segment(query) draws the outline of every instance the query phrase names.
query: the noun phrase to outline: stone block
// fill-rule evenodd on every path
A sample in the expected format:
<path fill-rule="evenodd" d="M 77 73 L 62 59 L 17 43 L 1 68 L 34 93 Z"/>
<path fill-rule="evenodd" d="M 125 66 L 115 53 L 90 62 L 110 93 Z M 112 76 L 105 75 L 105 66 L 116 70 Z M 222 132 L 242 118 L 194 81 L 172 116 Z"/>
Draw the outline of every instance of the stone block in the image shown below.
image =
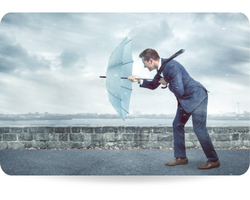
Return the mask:
<path fill-rule="evenodd" d="M 20 134 L 24 131 L 23 130 L 22 128 L 15 127 L 11 127 L 10 130 L 11 133 L 14 134 Z"/>
<path fill-rule="evenodd" d="M 82 148 L 87 148 L 88 150 L 91 146 L 91 141 L 86 141 L 82 143 Z"/>
<path fill-rule="evenodd" d="M 216 139 L 216 141 L 230 141 L 230 135 L 229 134 L 225 134 L 221 133 L 222 134 L 217 134 L 215 135 Z"/>
<path fill-rule="evenodd" d="M 235 127 L 228 127 L 228 132 L 231 133 L 236 133 L 237 132 L 237 128 Z"/>
<path fill-rule="evenodd" d="M 119 126 L 118 129 L 118 133 L 120 134 L 125 132 L 125 127 L 123 126 Z"/>
<path fill-rule="evenodd" d="M 220 133 L 218 134 L 224 133 L 224 134 L 228 133 L 228 128 L 226 127 L 214 127 L 213 130 L 214 133 Z"/>
<path fill-rule="evenodd" d="M 243 145 L 242 146 L 246 147 L 250 147 L 250 141 L 243 141 Z"/>
<path fill-rule="evenodd" d="M 103 148 L 104 147 L 104 143 L 99 141 L 91 141 L 91 143 L 90 147 L 93 148 L 97 148 L 95 147 L 99 148 Z"/>
<path fill-rule="evenodd" d="M 7 142 L 0 142 L 0 149 L 7 149 L 8 147 L 8 146 Z"/>
<path fill-rule="evenodd" d="M 85 133 L 94 133 L 94 127 L 82 127 L 82 132 Z"/>
<path fill-rule="evenodd" d="M 72 149 L 74 145 L 74 142 L 69 142 L 71 141 L 65 142 L 67 141 L 60 141 L 60 146 L 61 144 L 60 149 Z"/>
<path fill-rule="evenodd" d="M 199 139 L 197 137 L 194 133 L 190 133 L 185 135 L 185 140 L 188 141 L 196 141 Z"/>
<path fill-rule="evenodd" d="M 139 141 L 134 141 L 134 145 L 133 146 L 137 148 L 148 148 L 148 146 L 149 146 L 147 141 L 137 140 Z"/>
<path fill-rule="evenodd" d="M 221 148 L 221 142 L 219 141 L 214 141 L 213 144 L 214 148 Z"/>
<path fill-rule="evenodd" d="M 134 134 L 134 141 L 149 141 L 149 134 Z"/>
<path fill-rule="evenodd" d="M 163 134 L 158 134 L 157 140 L 160 141 L 173 141 L 173 135 Z"/>
<path fill-rule="evenodd" d="M 161 134 L 156 134 L 152 133 L 151 135 L 150 133 L 150 141 L 157 141 L 158 139 L 158 135 L 163 135 Z"/>
<path fill-rule="evenodd" d="M 164 126 L 160 126 L 158 127 L 154 127 L 152 128 L 152 132 L 156 134 L 160 133 L 163 134 L 167 132 L 167 128 Z"/>
<path fill-rule="evenodd" d="M 58 140 L 61 141 L 68 141 L 68 135 L 70 134 L 64 133 L 58 135 Z"/>
<path fill-rule="evenodd" d="M 49 134 L 47 133 L 38 133 L 34 134 L 34 140 L 37 141 L 49 141 L 50 139 Z"/>
<path fill-rule="evenodd" d="M 10 128 L 8 127 L 0 127 L 0 134 L 5 133 L 10 133 Z"/>
<path fill-rule="evenodd" d="M 98 126 L 100 127 L 95 127 L 94 130 L 95 130 L 94 133 L 98 134 L 102 134 L 102 127 Z"/>
<path fill-rule="evenodd" d="M 118 142 L 108 142 L 104 144 L 104 148 L 107 149 L 114 149 L 116 147 L 117 143 Z"/>
<path fill-rule="evenodd" d="M 52 141 L 58 141 L 58 138 L 59 134 L 51 133 L 53 134 L 49 134 L 49 140 Z"/>
<path fill-rule="evenodd" d="M 105 137 L 105 141 L 110 142 L 115 142 L 116 141 L 116 137 L 115 133 L 107 133 L 103 136 Z"/>
<path fill-rule="evenodd" d="M 173 142 L 163 141 L 158 141 L 158 144 L 159 148 L 173 148 L 174 146 Z"/>
<path fill-rule="evenodd" d="M 79 141 L 83 142 L 84 140 L 84 134 L 80 133 L 76 133 L 74 134 L 70 134 L 70 141 Z"/>
<path fill-rule="evenodd" d="M 184 129 L 185 133 L 194 133 L 193 127 L 185 127 Z"/>
<path fill-rule="evenodd" d="M 124 141 L 132 141 L 134 137 L 134 134 L 128 134 L 124 133 L 126 134 L 122 134 L 122 136 L 121 140 Z"/>
<path fill-rule="evenodd" d="M 240 139 L 243 140 L 248 140 L 249 142 L 250 138 L 250 134 L 248 133 L 241 133 L 240 135 Z"/>
<path fill-rule="evenodd" d="M 213 133 L 213 128 L 211 127 L 206 127 L 209 134 Z"/>
<path fill-rule="evenodd" d="M 229 148 L 230 146 L 230 142 L 228 141 L 217 141 L 213 142 L 214 147 L 217 148 Z"/>
<path fill-rule="evenodd" d="M 25 133 L 20 134 L 18 136 L 18 140 L 21 141 L 32 141 L 33 139 L 33 134 Z"/>
<path fill-rule="evenodd" d="M 218 134 L 211 133 L 213 134 L 209 134 L 211 141 L 216 141 L 217 135 Z"/>
<path fill-rule="evenodd" d="M 44 149 L 48 148 L 47 147 L 47 143 L 44 141 L 32 141 L 33 145 L 33 148 Z"/>
<path fill-rule="evenodd" d="M 198 141 L 193 141 L 194 147 L 195 148 L 201 148 L 200 142 Z"/>
<path fill-rule="evenodd" d="M 118 131 L 118 127 L 114 126 L 105 126 L 102 128 L 102 132 L 103 134 L 108 133 L 117 133 Z"/>
<path fill-rule="evenodd" d="M 195 148 L 196 146 L 196 142 L 186 141 L 185 143 L 185 147 L 188 148 Z"/>
<path fill-rule="evenodd" d="M 122 135 L 123 134 L 119 133 L 119 130 L 118 133 L 115 133 L 115 141 L 121 141 L 122 139 Z"/>
<path fill-rule="evenodd" d="M 173 133 L 173 127 L 171 126 L 172 127 L 168 127 L 170 126 L 166 127 L 166 132 L 171 133 Z"/>
<path fill-rule="evenodd" d="M 241 141 L 231 141 L 230 143 L 230 147 L 235 148 L 235 147 L 239 147 L 243 146 L 243 142 Z"/>
<path fill-rule="evenodd" d="M 66 128 L 64 127 L 55 127 L 55 133 L 66 133 Z"/>
<path fill-rule="evenodd" d="M 242 133 L 249 133 L 249 127 L 237 127 L 237 132 Z"/>
<path fill-rule="evenodd" d="M 116 147 L 123 149 L 134 147 L 134 142 L 130 141 L 120 141 L 116 143 Z"/>
<path fill-rule="evenodd" d="M 47 143 L 47 149 L 57 149 L 61 148 L 61 142 L 57 141 L 50 141 L 48 142 Z"/>
<path fill-rule="evenodd" d="M 4 133 L 3 136 L 3 141 L 16 141 L 17 139 L 17 135 L 16 134 L 8 133 L 10 134 Z"/>
<path fill-rule="evenodd" d="M 91 141 L 101 141 L 102 143 L 103 139 L 103 135 L 101 134 L 92 134 L 91 137 Z"/>
<path fill-rule="evenodd" d="M 143 134 L 147 134 L 152 133 L 152 127 L 140 127 L 140 133 Z"/>
<path fill-rule="evenodd" d="M 84 141 L 91 141 L 91 135 L 93 134 L 85 133 L 84 134 Z"/>
<path fill-rule="evenodd" d="M 149 148 L 155 149 L 159 149 L 160 147 L 159 148 L 159 143 L 156 141 L 150 141 L 149 144 Z"/>
<path fill-rule="evenodd" d="M 40 133 L 44 133 L 44 128 L 42 127 L 29 127 L 29 133 L 32 134 Z"/>
<path fill-rule="evenodd" d="M 25 146 L 23 147 L 26 148 L 38 148 L 36 147 L 35 146 L 35 141 L 26 141 L 24 142 L 23 142 Z"/>
<path fill-rule="evenodd" d="M 44 132 L 47 133 L 51 133 L 51 134 L 55 132 L 54 129 L 54 127 L 44 127 Z"/>
<path fill-rule="evenodd" d="M 72 127 L 71 129 L 72 133 L 80 133 L 81 129 L 80 127 Z"/>
<path fill-rule="evenodd" d="M 128 133 L 134 133 L 134 134 L 138 133 L 138 127 L 132 126 L 128 126 L 126 127 L 125 128 L 125 132 Z"/>
<path fill-rule="evenodd" d="M 221 148 L 227 148 L 232 147 L 230 145 L 230 141 L 224 141 L 222 142 L 221 143 Z"/>
<path fill-rule="evenodd" d="M 72 142 L 71 146 L 72 145 L 73 146 L 71 148 L 75 149 L 79 149 L 83 148 L 83 143 L 81 142 Z"/>
<path fill-rule="evenodd" d="M 65 127 L 66 133 L 71 133 L 71 128 L 70 127 L 66 127 L 66 129 Z"/>
<path fill-rule="evenodd" d="M 8 149 L 23 149 L 25 146 L 26 145 L 22 142 L 8 142 Z"/>
<path fill-rule="evenodd" d="M 236 133 L 232 134 L 232 141 L 238 141 L 239 139 L 239 133 Z"/>

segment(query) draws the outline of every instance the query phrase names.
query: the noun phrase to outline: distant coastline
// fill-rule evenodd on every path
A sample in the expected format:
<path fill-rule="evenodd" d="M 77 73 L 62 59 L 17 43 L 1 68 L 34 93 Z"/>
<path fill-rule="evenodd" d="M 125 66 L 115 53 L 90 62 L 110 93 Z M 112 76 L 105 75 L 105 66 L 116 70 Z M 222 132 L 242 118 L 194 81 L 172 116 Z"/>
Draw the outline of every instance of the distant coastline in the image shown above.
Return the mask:
<path fill-rule="evenodd" d="M 113 115 L 93 116 L 74 116 L 67 115 L 63 116 L 59 116 L 41 117 L 36 116 L 32 117 L 0 117 L 0 121 L 23 121 L 42 120 L 64 120 L 83 119 L 120 119 L 119 115 Z M 167 116 L 151 115 L 131 116 L 127 115 L 125 119 L 174 119 L 174 116 Z M 237 116 L 235 117 L 215 116 L 209 116 L 208 115 L 207 120 L 230 120 L 234 121 L 241 120 L 250 120 L 250 117 Z"/>

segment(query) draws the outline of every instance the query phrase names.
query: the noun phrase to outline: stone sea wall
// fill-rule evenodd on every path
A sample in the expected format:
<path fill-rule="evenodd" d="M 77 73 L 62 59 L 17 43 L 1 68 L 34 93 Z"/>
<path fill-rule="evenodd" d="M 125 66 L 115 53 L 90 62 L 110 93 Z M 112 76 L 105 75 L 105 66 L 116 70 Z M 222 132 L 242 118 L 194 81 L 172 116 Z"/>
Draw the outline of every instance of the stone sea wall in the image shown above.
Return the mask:
<path fill-rule="evenodd" d="M 28 126 L 2 126 L 0 128 L 0 149 L 24 149 L 28 148 L 43 149 L 128 149 L 145 148 L 150 149 L 169 148 L 173 148 L 173 126 L 103 126 L 94 125 L 90 126 L 78 125 L 71 126 L 65 125 L 48 125 L 44 126 L 38 125 L 36 126 L 32 125 Z M 250 148 L 250 137 L 249 126 L 208 126 L 207 129 L 215 148 L 239 148 L 243 147 Z M 185 143 L 187 148 L 200 148 L 200 145 L 194 132 L 192 126 L 186 126 L 185 129 Z"/>

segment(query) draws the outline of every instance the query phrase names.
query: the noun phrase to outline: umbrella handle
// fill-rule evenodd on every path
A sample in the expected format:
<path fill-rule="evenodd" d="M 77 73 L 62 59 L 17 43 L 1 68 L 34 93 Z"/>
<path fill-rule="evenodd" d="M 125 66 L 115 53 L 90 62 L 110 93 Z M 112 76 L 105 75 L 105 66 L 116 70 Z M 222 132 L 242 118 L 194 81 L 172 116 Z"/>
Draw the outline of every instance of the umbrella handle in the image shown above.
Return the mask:
<path fill-rule="evenodd" d="M 159 81 L 155 79 L 142 78 L 139 79 L 146 80 L 154 80 Z M 166 89 L 167 88 L 167 84 L 165 87 L 161 87 L 162 89 Z M 100 78 L 106 78 L 106 76 L 100 76 Z M 127 77 L 121 77 L 121 79 L 127 79 Z"/>

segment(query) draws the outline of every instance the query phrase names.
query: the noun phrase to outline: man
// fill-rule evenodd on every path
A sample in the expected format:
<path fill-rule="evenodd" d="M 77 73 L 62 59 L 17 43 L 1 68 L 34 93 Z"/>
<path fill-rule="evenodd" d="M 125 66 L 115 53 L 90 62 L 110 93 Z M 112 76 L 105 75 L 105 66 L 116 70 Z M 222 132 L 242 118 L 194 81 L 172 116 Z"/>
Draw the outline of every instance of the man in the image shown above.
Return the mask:
<path fill-rule="evenodd" d="M 193 128 L 196 135 L 207 158 L 207 162 L 203 164 L 198 166 L 198 169 L 208 169 L 215 168 L 220 166 L 219 160 L 208 133 L 206 127 L 207 106 L 208 100 L 207 90 L 203 85 L 191 78 L 185 69 L 181 64 L 174 60 L 169 61 L 163 69 L 162 74 L 158 74 L 158 70 L 163 62 L 166 60 L 159 57 L 157 51 L 150 49 L 145 49 L 139 56 L 142 60 L 144 67 L 151 71 L 156 69 L 157 73 L 155 76 L 153 81 L 142 80 L 138 77 L 134 75 L 127 78 L 133 82 L 140 82 L 140 87 L 151 89 L 156 89 L 160 84 L 167 85 L 171 92 L 173 92 L 177 99 L 178 103 L 177 113 L 173 122 L 174 142 L 174 154 L 175 160 L 171 162 L 168 162 L 165 164 L 169 166 L 184 165 L 188 164 L 188 160 L 186 156 L 185 144 L 184 127 L 190 116 L 192 115 Z"/>

